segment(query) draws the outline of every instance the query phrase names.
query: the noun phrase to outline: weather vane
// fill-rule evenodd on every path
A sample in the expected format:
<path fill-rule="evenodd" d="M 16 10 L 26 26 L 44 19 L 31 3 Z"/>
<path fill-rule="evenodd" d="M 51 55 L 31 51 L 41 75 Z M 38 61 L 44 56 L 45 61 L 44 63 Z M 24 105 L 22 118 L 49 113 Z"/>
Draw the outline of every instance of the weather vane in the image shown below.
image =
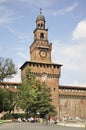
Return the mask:
<path fill-rule="evenodd" d="M 42 14 L 42 9 L 40 7 L 40 14 Z"/>

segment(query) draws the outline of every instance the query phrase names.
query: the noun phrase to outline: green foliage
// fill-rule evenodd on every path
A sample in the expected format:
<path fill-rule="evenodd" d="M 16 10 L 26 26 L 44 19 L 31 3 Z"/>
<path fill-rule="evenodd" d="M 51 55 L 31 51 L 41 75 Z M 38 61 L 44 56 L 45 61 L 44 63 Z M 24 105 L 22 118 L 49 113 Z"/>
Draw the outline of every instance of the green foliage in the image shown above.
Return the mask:
<path fill-rule="evenodd" d="M 30 69 L 26 69 L 25 78 L 25 80 L 24 80 L 16 93 L 8 91 L 1 89 L 0 90 L 0 112 L 5 111 L 9 111 L 8 115 L 7 116 L 6 114 L 6 118 L 9 116 L 10 119 L 10 116 L 9 115 L 11 115 L 11 111 L 13 111 L 15 106 L 17 106 L 21 108 L 25 111 L 26 111 L 27 115 L 29 114 L 29 116 L 33 116 L 37 115 L 38 112 L 42 118 L 43 117 L 47 114 L 49 115 L 53 115 L 56 114 L 55 109 L 53 105 L 51 105 L 52 100 L 51 97 L 50 90 L 46 85 L 45 83 L 41 83 L 35 79 L 34 75 L 30 72 Z"/>
<path fill-rule="evenodd" d="M 8 92 L 2 89 L 0 89 L 0 112 L 4 111 L 8 111 L 9 109 L 9 105 Z"/>
<path fill-rule="evenodd" d="M 27 117 L 26 113 L 12 113 L 11 115 L 13 119 L 23 118 L 27 118 Z"/>
<path fill-rule="evenodd" d="M 17 95 L 19 94 L 9 91 L 8 91 L 4 89 L 0 88 L 0 112 L 6 111 L 4 112 L 8 111 L 10 115 L 11 111 L 13 111 L 15 106 L 18 102 L 19 100 L 18 101 L 18 96 Z"/>
<path fill-rule="evenodd" d="M 8 119 L 12 119 L 12 115 L 11 115 L 8 113 L 6 113 L 3 117 L 3 119 L 6 119 L 4 120 Z"/>
<path fill-rule="evenodd" d="M 14 75 L 15 74 L 17 73 L 17 70 L 12 60 L 13 59 L 7 58 L 7 59 L 0 57 L 0 85 L 4 85 L 3 84 L 4 79 L 8 78 L 12 78 Z M 14 99 L 15 94 L 13 92 L 9 92 L 2 89 L 0 91 L 0 112 L 5 111 L 9 111 L 10 114 L 11 110 L 13 110 L 13 108 L 15 101 L 16 98 Z"/>
<path fill-rule="evenodd" d="M 47 84 L 43 83 L 41 84 L 40 82 L 36 80 L 34 76 L 30 71 L 30 69 L 26 69 L 25 78 L 24 82 L 22 83 L 20 91 L 20 95 L 21 99 L 19 104 L 21 108 L 22 108 L 28 113 L 30 113 L 28 114 L 34 116 L 38 113 L 39 113 L 41 114 L 39 115 L 43 117 L 44 115 L 52 113 L 52 114 L 56 114 L 56 113 L 55 109 L 53 105 L 51 105 L 52 100 L 51 98 L 50 89 L 45 85 Z"/>
<path fill-rule="evenodd" d="M 4 106 L 3 106 L 5 98 L 5 91 L 4 90 L 0 88 L 0 111 L 1 113 L 4 109 Z"/>
<path fill-rule="evenodd" d="M 8 110 L 10 115 L 11 113 L 11 111 L 13 111 L 15 106 L 16 106 L 19 100 L 19 97 L 17 91 L 16 93 L 14 92 L 9 91 L 8 93 L 7 91 L 8 95 L 7 97 L 8 101 Z"/>
<path fill-rule="evenodd" d="M 6 113 L 3 117 L 3 119 L 14 119 L 23 118 L 27 118 L 27 117 L 26 113 L 11 113 L 13 114 Z"/>

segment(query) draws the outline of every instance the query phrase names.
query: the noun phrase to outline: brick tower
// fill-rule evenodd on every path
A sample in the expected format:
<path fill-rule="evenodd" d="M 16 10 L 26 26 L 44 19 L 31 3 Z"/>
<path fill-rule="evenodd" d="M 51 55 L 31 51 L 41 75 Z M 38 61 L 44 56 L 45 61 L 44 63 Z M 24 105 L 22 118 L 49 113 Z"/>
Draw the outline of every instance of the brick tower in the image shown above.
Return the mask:
<path fill-rule="evenodd" d="M 30 47 L 30 61 L 26 61 L 21 67 L 21 75 L 22 81 L 24 76 L 24 71 L 26 67 L 30 67 L 31 68 L 31 72 L 36 76 L 36 78 L 42 82 L 44 82 L 45 81 L 47 85 L 51 90 L 52 99 L 52 103 L 55 107 L 58 113 L 59 107 L 58 108 L 59 104 L 58 99 L 59 94 L 58 91 L 59 81 L 61 66 L 60 64 L 56 64 L 51 61 L 51 55 L 52 47 L 52 43 L 49 43 L 48 38 L 48 29 L 45 28 L 45 18 L 42 14 L 40 10 L 40 14 L 37 16 L 36 21 L 36 27 L 33 33 L 34 33 L 34 38 L 33 42 Z"/>

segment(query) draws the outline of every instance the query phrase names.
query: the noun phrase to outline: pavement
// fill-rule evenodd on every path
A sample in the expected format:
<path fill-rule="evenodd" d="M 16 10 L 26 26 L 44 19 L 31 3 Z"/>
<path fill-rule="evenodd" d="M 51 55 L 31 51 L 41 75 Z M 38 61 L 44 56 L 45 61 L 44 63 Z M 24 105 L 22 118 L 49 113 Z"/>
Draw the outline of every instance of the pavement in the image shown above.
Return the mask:
<path fill-rule="evenodd" d="M 57 124 L 57 125 L 64 126 L 74 127 L 85 128 L 86 128 L 86 122 L 82 123 L 84 122 L 78 122 L 74 123 L 68 122 L 60 122 L 58 123 Z M 86 129 L 85 129 L 85 130 L 86 130 Z"/>
<path fill-rule="evenodd" d="M 0 130 L 34 130 L 32 129 L 37 130 L 53 130 L 51 129 L 56 130 L 73 130 L 71 129 L 76 130 L 86 130 L 83 128 L 76 127 L 74 126 L 75 127 L 68 126 L 70 127 L 64 126 L 60 126 L 63 124 L 61 123 L 57 125 L 58 124 L 51 124 L 45 125 L 47 124 L 35 123 L 23 122 L 19 123 L 17 122 L 13 122 L 11 123 L 4 123 L 1 125 L 0 126 Z"/>
<path fill-rule="evenodd" d="M 74 123 L 73 122 L 59 122 L 57 123 L 58 126 L 78 127 L 78 128 L 84 128 L 84 130 L 86 130 L 86 122 L 74 122 Z M 12 120 L 4 120 L 3 123 L 1 122 L 2 125 L 3 123 L 9 123 L 12 122 Z M 40 123 L 37 123 L 37 124 L 40 124 Z M 0 120 L 1 121 L 1 120 Z"/>

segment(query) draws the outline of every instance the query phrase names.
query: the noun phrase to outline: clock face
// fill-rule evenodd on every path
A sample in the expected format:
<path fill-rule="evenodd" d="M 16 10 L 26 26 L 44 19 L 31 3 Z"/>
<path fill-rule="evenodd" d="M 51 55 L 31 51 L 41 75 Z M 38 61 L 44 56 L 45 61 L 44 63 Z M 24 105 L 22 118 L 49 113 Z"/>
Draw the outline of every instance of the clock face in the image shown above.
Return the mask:
<path fill-rule="evenodd" d="M 45 50 L 41 50 L 39 54 L 40 54 L 41 57 L 45 58 L 47 56 L 47 52 Z"/>

